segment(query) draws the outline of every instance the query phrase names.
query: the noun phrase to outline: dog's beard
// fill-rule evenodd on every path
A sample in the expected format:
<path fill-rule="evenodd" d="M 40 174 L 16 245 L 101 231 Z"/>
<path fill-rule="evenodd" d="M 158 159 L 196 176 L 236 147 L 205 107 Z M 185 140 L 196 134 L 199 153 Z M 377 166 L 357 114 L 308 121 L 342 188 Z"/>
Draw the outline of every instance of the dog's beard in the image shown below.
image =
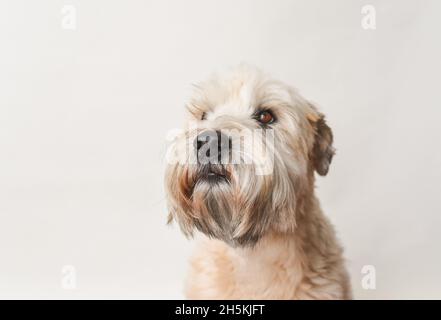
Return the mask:
<path fill-rule="evenodd" d="M 215 174 L 217 173 L 205 173 L 205 167 L 202 171 L 200 178 L 195 183 L 192 193 L 192 210 L 198 218 L 194 220 L 194 224 L 197 229 L 209 236 L 221 239 L 228 243 L 232 242 L 234 228 L 233 223 L 233 219 L 237 214 L 237 207 L 231 182 L 226 176 Z"/>
<path fill-rule="evenodd" d="M 185 235 L 191 236 L 195 228 L 210 237 L 220 239 L 232 246 L 252 246 L 271 229 L 281 232 L 293 231 L 296 223 L 297 200 L 301 198 L 306 184 L 302 179 L 305 175 L 295 166 L 301 161 L 277 149 L 272 149 L 274 157 L 271 161 L 272 170 L 267 174 L 261 174 L 262 168 L 254 163 L 224 164 L 208 164 L 202 165 L 188 159 L 182 163 L 176 163 L 168 167 L 166 175 L 166 183 L 170 213 L 170 222 L 173 218 L 178 222 Z M 242 159 L 246 156 L 240 153 L 238 158 Z"/>
<path fill-rule="evenodd" d="M 259 215 L 264 212 L 270 214 L 271 208 L 271 193 L 268 189 L 271 177 L 254 178 L 252 166 L 238 165 L 206 165 L 196 167 L 195 179 L 189 183 L 194 183 L 191 196 L 191 210 L 196 218 L 193 222 L 197 229 L 207 235 L 224 241 L 232 246 L 252 245 L 258 240 L 260 236 L 269 225 L 270 215 Z"/>
<path fill-rule="evenodd" d="M 171 211 L 171 217 L 177 221 L 186 235 L 192 235 L 194 228 L 210 237 L 219 239 L 234 247 L 239 246 L 253 246 L 266 233 L 273 228 L 282 231 L 294 230 L 295 224 L 295 212 L 296 196 L 290 175 L 279 173 L 280 169 L 276 166 L 272 175 L 257 175 L 255 166 L 246 164 L 230 165 L 215 165 L 208 169 L 199 165 L 175 165 L 168 174 L 169 204 Z"/>

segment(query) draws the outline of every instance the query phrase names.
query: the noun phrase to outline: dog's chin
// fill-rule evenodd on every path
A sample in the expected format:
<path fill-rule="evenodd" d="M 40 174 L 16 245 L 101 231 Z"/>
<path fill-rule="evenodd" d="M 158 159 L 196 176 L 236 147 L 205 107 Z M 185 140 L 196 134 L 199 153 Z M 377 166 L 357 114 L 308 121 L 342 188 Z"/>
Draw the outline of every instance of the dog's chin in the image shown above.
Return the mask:
<path fill-rule="evenodd" d="M 205 184 L 209 186 L 212 186 L 220 184 L 226 184 L 230 182 L 229 175 L 224 167 L 220 165 L 213 165 L 207 164 L 209 165 L 203 165 L 198 168 L 196 176 L 195 185 L 201 184 Z"/>
<path fill-rule="evenodd" d="M 200 177 L 196 180 L 196 184 L 206 184 L 210 186 L 212 186 L 220 184 L 228 183 L 228 178 L 227 180 L 226 176 L 213 173 L 211 173 Z"/>

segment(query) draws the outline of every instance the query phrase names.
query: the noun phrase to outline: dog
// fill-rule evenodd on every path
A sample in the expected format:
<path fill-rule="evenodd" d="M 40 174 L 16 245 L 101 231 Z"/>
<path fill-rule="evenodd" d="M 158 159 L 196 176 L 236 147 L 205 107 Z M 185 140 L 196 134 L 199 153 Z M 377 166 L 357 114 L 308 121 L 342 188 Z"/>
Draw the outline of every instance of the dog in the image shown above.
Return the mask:
<path fill-rule="evenodd" d="M 336 237 L 333 227 L 323 213 L 314 191 L 315 173 L 322 176 L 327 175 L 335 150 L 333 146 L 333 134 L 324 117 L 312 103 L 301 96 L 296 89 L 272 78 L 261 70 L 248 65 L 241 65 L 224 74 L 216 75 L 197 85 L 191 98 L 187 103 L 188 119 L 186 129 L 175 135 L 168 151 L 165 184 L 169 214 L 169 222 L 176 221 L 185 235 L 191 238 L 197 230 L 201 239 L 190 264 L 190 270 L 185 287 L 185 296 L 190 299 L 351 299 L 350 283 L 343 256 L 343 250 Z"/>

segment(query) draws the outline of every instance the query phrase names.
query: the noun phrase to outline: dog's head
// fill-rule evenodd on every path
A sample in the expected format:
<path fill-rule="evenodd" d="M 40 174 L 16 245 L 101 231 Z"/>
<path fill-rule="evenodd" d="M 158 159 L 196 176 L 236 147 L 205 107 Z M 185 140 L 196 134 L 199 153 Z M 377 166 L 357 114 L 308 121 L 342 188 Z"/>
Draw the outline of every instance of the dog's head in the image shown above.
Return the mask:
<path fill-rule="evenodd" d="M 314 171 L 321 175 L 326 175 L 334 153 L 332 145 L 332 134 L 323 117 L 312 104 L 303 98 L 291 87 L 271 79 L 254 67 L 241 66 L 222 78 L 217 76 L 197 86 L 194 95 L 187 105 L 189 120 L 183 133 L 176 136 L 169 149 L 166 176 L 166 187 L 171 220 L 176 220 L 187 237 L 196 229 L 211 237 L 220 239 L 233 246 L 253 245 L 268 231 L 289 232 L 295 229 L 296 219 L 313 194 Z"/>

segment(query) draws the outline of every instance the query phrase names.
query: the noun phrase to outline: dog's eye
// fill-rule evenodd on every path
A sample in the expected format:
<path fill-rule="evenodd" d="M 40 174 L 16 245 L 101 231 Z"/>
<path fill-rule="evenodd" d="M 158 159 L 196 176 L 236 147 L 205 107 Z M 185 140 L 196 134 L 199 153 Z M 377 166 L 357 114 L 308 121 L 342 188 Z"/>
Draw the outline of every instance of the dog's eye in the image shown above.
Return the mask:
<path fill-rule="evenodd" d="M 269 124 L 274 122 L 276 120 L 271 112 L 266 110 L 267 111 L 262 111 L 256 115 L 258 116 L 256 117 L 259 122 L 263 124 Z"/>
<path fill-rule="evenodd" d="M 201 115 L 201 120 L 206 120 L 206 112 L 203 112 L 202 117 Z"/>

